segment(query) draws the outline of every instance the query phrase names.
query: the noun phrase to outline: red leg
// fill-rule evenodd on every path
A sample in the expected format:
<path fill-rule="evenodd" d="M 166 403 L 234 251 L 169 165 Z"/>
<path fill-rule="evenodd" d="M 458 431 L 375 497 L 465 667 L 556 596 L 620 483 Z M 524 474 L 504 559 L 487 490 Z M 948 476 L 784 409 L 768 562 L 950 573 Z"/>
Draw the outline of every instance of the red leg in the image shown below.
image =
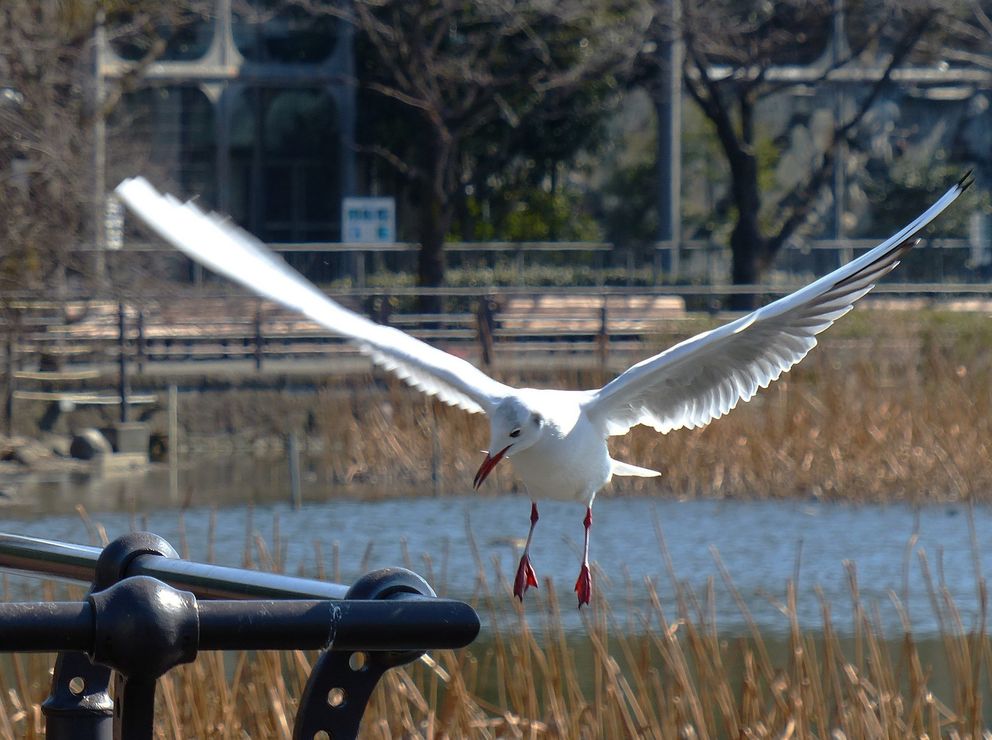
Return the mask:
<path fill-rule="evenodd" d="M 539 519 L 536 502 L 532 502 L 532 507 L 530 521 L 530 527 L 525 546 L 514 581 L 513 594 L 522 601 L 524 594 L 529 587 L 539 587 L 535 571 L 531 564 L 529 556 L 529 548 L 535 526 Z"/>
<path fill-rule="evenodd" d="M 589 568 L 588 559 L 590 532 L 592 521 L 591 504 L 588 508 L 583 522 L 585 530 L 584 539 L 583 559 L 580 573 L 575 585 L 575 591 L 578 597 L 578 606 L 580 609 L 583 604 L 589 604 L 591 599 L 592 585 L 591 573 Z"/>

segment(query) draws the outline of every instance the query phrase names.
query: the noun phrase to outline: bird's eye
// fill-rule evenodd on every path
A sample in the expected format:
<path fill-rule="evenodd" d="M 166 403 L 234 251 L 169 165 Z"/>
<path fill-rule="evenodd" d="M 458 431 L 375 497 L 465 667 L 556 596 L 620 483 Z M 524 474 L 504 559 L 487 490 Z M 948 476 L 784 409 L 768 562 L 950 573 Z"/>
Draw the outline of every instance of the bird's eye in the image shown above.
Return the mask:
<path fill-rule="evenodd" d="M 521 429 L 518 428 L 513 430 L 509 433 L 510 438 L 515 438 L 519 437 L 521 433 Z"/>

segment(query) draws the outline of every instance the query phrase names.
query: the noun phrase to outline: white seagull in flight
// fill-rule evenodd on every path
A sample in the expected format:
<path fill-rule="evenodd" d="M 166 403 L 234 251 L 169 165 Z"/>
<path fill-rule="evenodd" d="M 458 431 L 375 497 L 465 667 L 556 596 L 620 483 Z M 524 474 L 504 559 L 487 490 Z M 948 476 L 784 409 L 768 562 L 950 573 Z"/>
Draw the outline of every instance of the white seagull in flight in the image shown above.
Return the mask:
<path fill-rule="evenodd" d="M 538 515 L 536 499 L 545 498 L 585 501 L 583 559 L 575 588 L 580 606 L 590 601 L 592 584 L 588 561 L 593 498 L 615 475 L 653 477 L 660 473 L 610 458 L 606 439 L 643 423 L 661 432 L 702 427 L 749 399 L 801 360 L 817 343 L 816 336 L 849 311 L 918 242 L 917 235 L 971 184 L 970 172 L 916 219 L 874 249 L 807 286 L 726 325 L 699 334 L 630 367 L 602 388 L 591 390 L 518 389 L 494 380 L 472 364 L 391 327 L 376 324 L 330 299 L 256 239 L 225 218 L 158 192 L 142 177 L 124 180 L 115 191 L 127 206 L 164 239 L 195 260 L 267 298 L 295 310 L 351 341 L 377 364 L 427 394 L 472 413 L 484 412 L 490 420 L 490 445 L 474 481 L 476 489 L 503 458 L 509 458 L 532 498 L 530 529 L 514 582 L 514 595 L 521 599 L 527 588 L 538 584 L 528 552 Z"/>

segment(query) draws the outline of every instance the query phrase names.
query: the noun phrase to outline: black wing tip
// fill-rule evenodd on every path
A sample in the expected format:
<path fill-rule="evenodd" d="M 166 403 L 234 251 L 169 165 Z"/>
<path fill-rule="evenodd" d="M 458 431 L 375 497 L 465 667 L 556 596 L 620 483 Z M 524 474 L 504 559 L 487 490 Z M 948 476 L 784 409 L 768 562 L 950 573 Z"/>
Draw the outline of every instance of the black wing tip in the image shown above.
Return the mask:
<path fill-rule="evenodd" d="M 974 169 L 969 169 L 960 179 L 957 184 L 957 188 L 962 192 L 968 189 L 975 181 L 974 173 Z"/>

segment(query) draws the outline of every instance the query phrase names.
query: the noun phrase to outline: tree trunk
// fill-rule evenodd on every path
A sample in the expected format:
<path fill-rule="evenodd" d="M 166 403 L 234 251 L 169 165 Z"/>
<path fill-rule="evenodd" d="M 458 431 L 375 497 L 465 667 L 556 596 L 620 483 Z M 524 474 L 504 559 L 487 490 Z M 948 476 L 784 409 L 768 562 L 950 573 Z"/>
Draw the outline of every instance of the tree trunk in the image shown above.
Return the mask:
<path fill-rule="evenodd" d="M 431 288 L 441 286 L 444 281 L 444 240 L 447 229 L 448 209 L 438 196 L 430 194 L 421 207 L 420 240 L 420 248 L 418 256 L 418 286 Z M 419 299 L 419 310 L 424 313 L 440 313 L 443 309 L 443 301 L 440 296 L 421 295 Z"/>
<path fill-rule="evenodd" d="M 452 179 L 450 171 L 454 147 L 451 136 L 445 129 L 434 122 L 435 126 L 430 137 L 430 146 L 426 154 L 426 185 L 421 203 L 419 228 L 420 250 L 418 258 L 418 286 L 430 288 L 439 287 L 444 283 L 445 262 L 443 246 L 453 213 L 450 183 Z M 421 296 L 419 300 L 420 310 L 424 313 L 442 313 L 444 301 L 438 296 Z"/>
<path fill-rule="evenodd" d="M 764 240 L 759 231 L 755 217 L 741 216 L 732 232 L 730 242 L 732 257 L 731 277 L 733 285 L 753 285 L 758 283 L 764 266 Z M 729 301 L 729 307 L 733 310 L 751 310 L 756 307 L 756 296 L 748 294 L 733 294 Z"/>
<path fill-rule="evenodd" d="M 757 283 L 766 264 L 766 241 L 761 232 L 759 221 L 759 215 L 761 202 L 758 187 L 758 170 L 756 158 L 748 152 L 740 150 L 732 162 L 733 194 L 738 213 L 737 221 L 731 235 L 730 245 L 732 252 L 732 284 L 737 285 L 753 285 Z M 748 310 L 754 308 L 756 301 L 753 295 L 735 294 L 729 302 L 733 310 Z"/>

